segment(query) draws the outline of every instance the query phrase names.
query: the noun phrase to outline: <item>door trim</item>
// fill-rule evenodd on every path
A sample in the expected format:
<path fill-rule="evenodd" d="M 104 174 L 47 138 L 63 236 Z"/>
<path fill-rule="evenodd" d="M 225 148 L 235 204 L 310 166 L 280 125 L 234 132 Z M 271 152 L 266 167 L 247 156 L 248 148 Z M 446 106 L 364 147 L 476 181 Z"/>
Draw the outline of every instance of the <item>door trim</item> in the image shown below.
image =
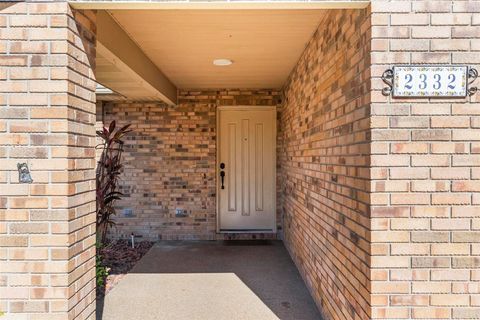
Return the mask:
<path fill-rule="evenodd" d="M 216 233 L 265 233 L 272 234 L 277 233 L 277 155 L 277 106 L 218 106 L 216 112 L 216 159 L 215 163 L 216 165 L 215 169 L 216 193 Z M 219 177 L 220 155 L 220 137 L 219 133 L 220 129 L 220 118 L 219 113 L 224 110 L 241 111 L 253 111 L 264 110 L 271 111 L 275 113 L 273 124 L 273 136 L 275 140 L 273 144 L 273 157 L 274 163 L 273 167 L 274 187 L 273 197 L 274 217 L 273 229 L 271 230 L 258 229 L 244 230 L 224 230 L 220 229 L 220 185 Z"/>

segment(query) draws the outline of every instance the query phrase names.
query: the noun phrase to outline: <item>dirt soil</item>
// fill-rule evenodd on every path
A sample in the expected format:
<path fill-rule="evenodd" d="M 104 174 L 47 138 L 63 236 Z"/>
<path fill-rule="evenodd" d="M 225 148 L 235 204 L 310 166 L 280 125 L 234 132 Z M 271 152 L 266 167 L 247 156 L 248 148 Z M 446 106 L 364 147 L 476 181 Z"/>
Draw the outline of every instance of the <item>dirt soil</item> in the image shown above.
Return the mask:
<path fill-rule="evenodd" d="M 97 299 L 103 299 L 104 295 L 108 294 L 115 286 L 133 267 L 148 251 L 153 246 L 154 242 L 142 241 L 135 244 L 135 248 L 132 248 L 131 243 L 126 240 L 118 240 L 107 244 L 104 248 L 100 249 L 100 253 L 103 259 L 103 264 L 109 268 L 108 274 L 106 281 L 106 286 L 103 288 L 97 288 Z"/>

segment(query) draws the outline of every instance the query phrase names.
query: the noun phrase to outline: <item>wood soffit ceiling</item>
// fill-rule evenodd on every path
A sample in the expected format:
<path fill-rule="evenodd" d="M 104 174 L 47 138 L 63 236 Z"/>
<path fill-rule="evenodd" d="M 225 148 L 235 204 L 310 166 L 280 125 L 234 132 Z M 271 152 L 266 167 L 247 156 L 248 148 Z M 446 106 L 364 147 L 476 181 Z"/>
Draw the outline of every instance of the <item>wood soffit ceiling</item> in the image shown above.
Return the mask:
<path fill-rule="evenodd" d="M 109 13 L 152 62 L 180 89 L 191 88 L 201 89 L 210 88 L 282 88 L 303 51 L 319 24 L 325 11 L 321 10 L 110 10 Z M 233 65 L 226 67 L 213 66 L 213 59 L 224 58 L 233 60 Z M 100 68 L 105 68 L 101 71 L 108 73 L 108 63 L 100 58 Z M 111 75 L 116 76 L 128 86 L 128 80 L 112 71 Z"/>

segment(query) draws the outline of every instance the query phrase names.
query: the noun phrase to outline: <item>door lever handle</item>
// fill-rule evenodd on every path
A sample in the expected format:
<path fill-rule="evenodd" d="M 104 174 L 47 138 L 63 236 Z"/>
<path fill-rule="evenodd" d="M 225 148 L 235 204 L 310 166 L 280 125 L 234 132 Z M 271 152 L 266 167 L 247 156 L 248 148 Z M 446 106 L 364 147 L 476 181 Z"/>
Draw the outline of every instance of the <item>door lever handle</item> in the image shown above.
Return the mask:
<path fill-rule="evenodd" d="M 221 189 L 225 189 L 224 185 L 225 173 L 223 170 L 221 172 L 220 170 L 221 184 Z"/>

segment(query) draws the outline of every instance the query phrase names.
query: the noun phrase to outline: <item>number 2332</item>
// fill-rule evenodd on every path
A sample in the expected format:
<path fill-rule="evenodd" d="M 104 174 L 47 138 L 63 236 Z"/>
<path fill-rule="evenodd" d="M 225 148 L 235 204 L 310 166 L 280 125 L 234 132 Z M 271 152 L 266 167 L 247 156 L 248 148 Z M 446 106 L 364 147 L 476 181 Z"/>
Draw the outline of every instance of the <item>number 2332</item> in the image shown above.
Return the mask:
<path fill-rule="evenodd" d="M 446 74 L 447 82 L 445 84 L 441 76 L 445 77 L 446 76 L 441 74 L 437 73 L 433 75 L 433 80 L 432 87 L 434 90 L 438 90 L 445 89 L 441 87 L 446 85 L 448 89 L 452 90 L 456 90 L 456 85 L 455 81 L 457 80 L 456 75 L 452 73 L 447 75 Z M 431 79 L 428 79 L 428 74 L 422 73 L 418 75 L 419 78 L 416 84 L 420 90 L 427 89 L 428 84 Z M 415 84 L 414 83 L 414 76 L 411 74 L 405 74 L 404 78 L 405 82 L 404 84 L 404 88 L 410 90 L 414 89 Z"/>

